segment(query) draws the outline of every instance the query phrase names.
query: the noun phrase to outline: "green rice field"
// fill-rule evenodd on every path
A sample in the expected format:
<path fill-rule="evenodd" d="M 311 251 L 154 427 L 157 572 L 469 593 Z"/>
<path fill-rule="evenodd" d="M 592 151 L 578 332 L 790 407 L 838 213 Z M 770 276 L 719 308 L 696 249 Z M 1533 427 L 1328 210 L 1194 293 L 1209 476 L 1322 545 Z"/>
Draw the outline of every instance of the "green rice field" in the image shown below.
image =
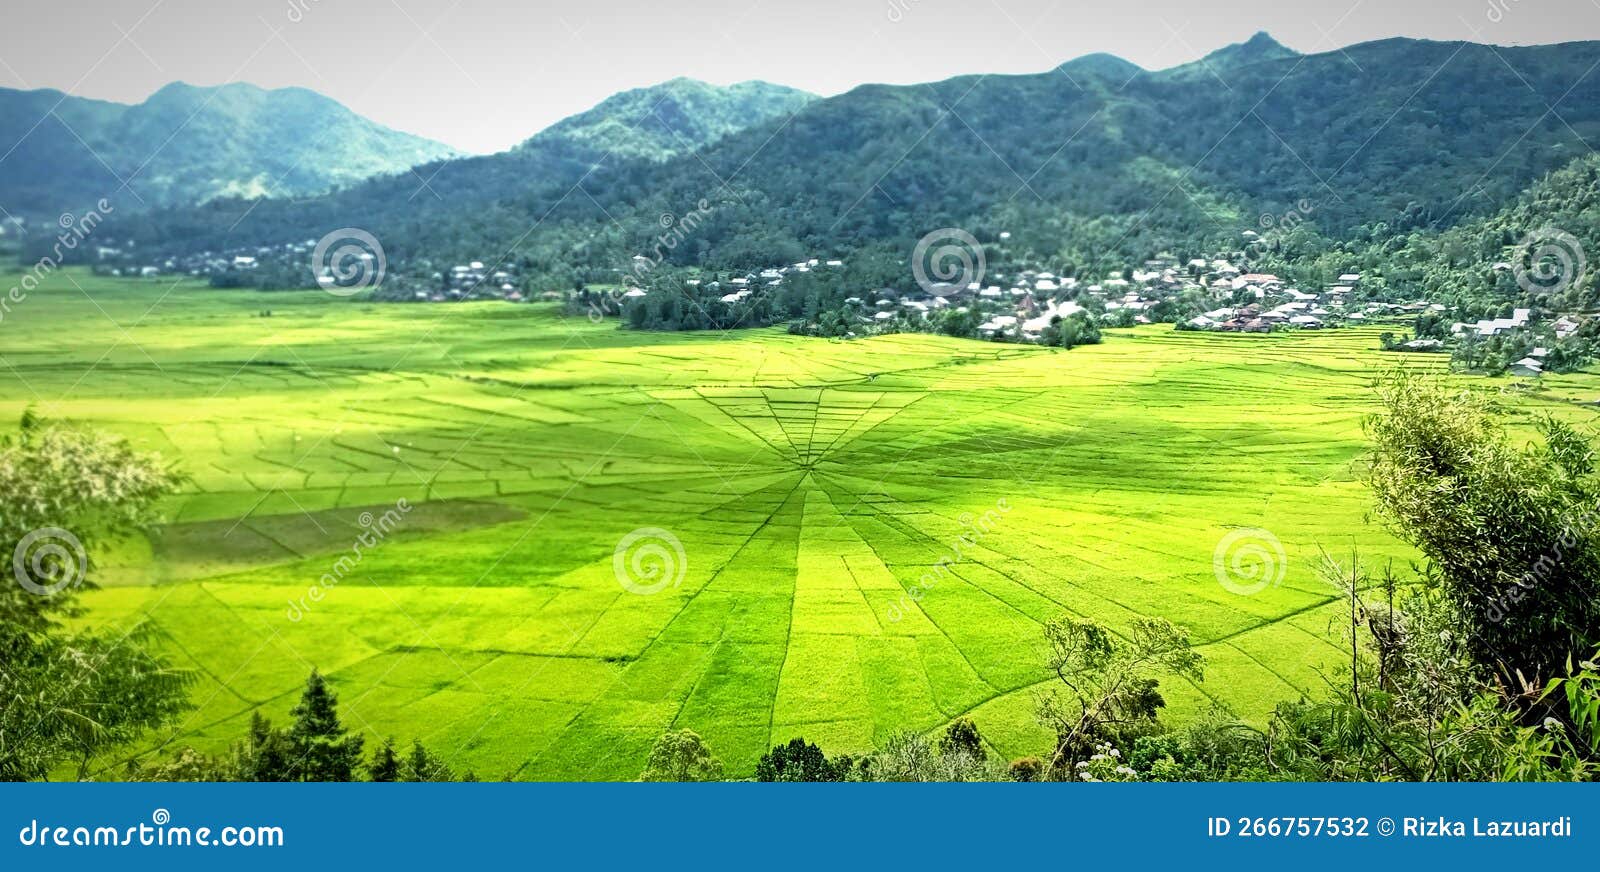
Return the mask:
<path fill-rule="evenodd" d="M 1378 328 L 1249 337 L 1175 332 L 1169 326 L 1107 331 L 1106 343 L 1067 352 L 911 334 L 834 342 L 760 329 L 729 334 L 642 334 L 563 315 L 553 304 L 378 305 L 310 293 L 219 292 L 199 285 L 101 279 L 77 271 L 53 275 L 0 320 L 0 414 L 10 428 L 25 410 L 114 431 L 178 464 L 188 479 L 159 530 L 101 555 L 86 620 L 107 625 L 147 618 L 168 654 L 199 674 L 192 711 L 146 745 L 221 750 L 259 709 L 282 723 L 313 666 L 331 676 L 346 723 L 371 737 L 420 738 L 453 765 L 488 779 L 628 779 L 637 777 L 653 740 L 671 727 L 695 729 L 739 776 L 772 744 L 801 735 L 831 752 L 865 752 L 896 730 L 932 730 L 967 714 L 1006 757 L 1042 753 L 1050 741 L 1033 722 L 1034 695 L 1043 682 L 1041 622 L 1065 612 L 1123 627 L 1137 615 L 1163 616 L 1190 629 L 1208 661 L 1204 683 L 1164 682 L 1173 720 L 1219 705 L 1258 721 L 1278 702 L 1323 687 L 1317 671 L 1340 663 L 1337 593 L 1315 575 L 1319 549 L 1376 562 L 1414 557 L 1375 522 L 1359 468 L 1372 376 L 1402 357 L 1376 352 Z M 1586 417 L 1600 384 L 1583 375 L 1555 380 L 1534 402 Z M 1441 368 L 1443 359 L 1410 355 L 1406 365 Z M 376 544 L 351 551 L 363 530 Z"/>

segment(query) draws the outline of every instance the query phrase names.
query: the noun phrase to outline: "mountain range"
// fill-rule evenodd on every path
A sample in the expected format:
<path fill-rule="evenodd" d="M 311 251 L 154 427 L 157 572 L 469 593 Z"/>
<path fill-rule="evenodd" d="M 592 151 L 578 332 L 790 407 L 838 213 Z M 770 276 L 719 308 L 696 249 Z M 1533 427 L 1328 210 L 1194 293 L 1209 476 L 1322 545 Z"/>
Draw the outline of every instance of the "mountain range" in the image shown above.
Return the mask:
<path fill-rule="evenodd" d="M 124 210 L 192 205 L 220 197 L 296 196 L 322 193 L 381 174 L 402 172 L 413 166 L 456 154 L 440 143 L 385 128 L 312 91 L 299 88 L 268 90 L 246 84 L 200 87 L 174 82 L 135 106 L 81 98 L 50 90 L 0 90 L 0 206 L 12 214 L 50 214 L 82 208 L 105 197 Z"/>
<path fill-rule="evenodd" d="M 54 90 L 0 91 L 0 205 L 10 213 L 43 215 L 81 208 L 105 196 L 127 213 L 148 207 L 183 208 L 218 199 L 296 198 L 319 195 L 363 181 L 384 179 L 409 202 L 443 167 L 464 157 L 445 145 L 383 127 L 314 92 L 298 88 L 267 90 L 245 83 L 203 88 L 175 82 L 135 106 L 69 96 Z M 655 87 L 618 93 L 587 112 L 565 119 L 489 162 L 465 161 L 466 173 L 451 168 L 437 185 L 484 183 L 503 192 L 502 168 L 520 176 L 584 172 L 603 158 L 660 161 L 700 149 L 735 131 L 797 109 L 817 98 L 806 92 L 756 81 L 724 87 L 678 78 Z M 405 171 L 423 166 L 415 176 Z"/>
<path fill-rule="evenodd" d="M 1034 75 L 976 75 L 911 86 L 867 85 L 825 100 L 758 83 L 723 90 L 681 80 L 622 94 L 499 155 L 444 161 L 317 196 L 266 200 L 217 199 L 201 207 L 167 210 L 127 232 L 156 249 L 209 248 L 301 240 L 342 225 L 366 228 L 381 238 L 392 259 L 501 259 L 551 280 L 600 280 L 652 246 L 660 217 L 712 203 L 712 215 L 667 256 L 676 264 L 744 268 L 875 247 L 902 252 L 929 229 L 957 225 L 993 239 L 1006 230 L 1015 249 L 1065 263 L 1237 240 L 1240 228 L 1267 224 L 1292 212 L 1332 237 L 1442 229 L 1498 210 L 1540 177 L 1590 153 L 1600 135 L 1600 42 L 1516 48 L 1395 38 L 1308 56 L 1261 34 L 1184 66 L 1153 72 L 1109 55 L 1090 55 Z"/>

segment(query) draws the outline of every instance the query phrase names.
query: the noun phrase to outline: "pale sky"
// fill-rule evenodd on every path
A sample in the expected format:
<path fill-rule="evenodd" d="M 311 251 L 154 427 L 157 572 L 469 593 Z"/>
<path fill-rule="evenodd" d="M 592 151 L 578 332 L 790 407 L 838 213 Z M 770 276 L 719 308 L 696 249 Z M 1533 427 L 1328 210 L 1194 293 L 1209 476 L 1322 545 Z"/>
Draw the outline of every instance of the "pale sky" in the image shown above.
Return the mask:
<path fill-rule="evenodd" d="M 137 103 L 171 80 L 207 85 L 244 80 L 264 87 L 303 86 L 325 94 L 380 123 L 476 153 L 502 150 L 616 92 L 684 75 L 720 84 L 758 78 L 831 96 L 867 82 L 916 83 L 969 73 L 1040 72 L 1083 54 L 1108 51 L 1152 70 L 1179 64 L 1265 29 L 1294 50 L 1317 52 L 1390 36 L 1473 40 L 1511 46 L 1600 38 L 1600 0 L 899 0 L 280 0 L 7 0 L 0 87 L 58 89 L 82 96 Z"/>

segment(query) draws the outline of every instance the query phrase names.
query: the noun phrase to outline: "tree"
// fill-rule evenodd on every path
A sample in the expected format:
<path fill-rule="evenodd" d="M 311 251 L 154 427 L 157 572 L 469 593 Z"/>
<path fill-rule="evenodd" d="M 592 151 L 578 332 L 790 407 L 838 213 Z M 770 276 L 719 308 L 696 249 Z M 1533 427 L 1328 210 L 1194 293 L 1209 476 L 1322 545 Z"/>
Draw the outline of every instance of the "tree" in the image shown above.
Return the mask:
<path fill-rule="evenodd" d="M 1158 691 L 1158 674 L 1170 674 L 1197 681 L 1202 679 L 1203 657 L 1193 649 L 1187 632 L 1162 619 L 1137 618 L 1124 637 L 1094 622 L 1059 616 L 1046 624 L 1044 631 L 1049 648 L 1048 666 L 1062 686 L 1040 695 L 1039 721 L 1053 730 L 1058 740 L 1049 765 L 1053 778 L 1073 778 L 1078 765 L 1086 762 L 1099 742 L 1130 744 L 1132 740 L 1157 728 L 1157 714 L 1165 702 Z"/>
<path fill-rule="evenodd" d="M 1018 782 L 1037 782 L 1045 780 L 1046 768 L 1044 763 L 1040 758 L 1028 756 L 1016 759 L 1008 766 L 1008 771 L 1012 780 Z"/>
<path fill-rule="evenodd" d="M 1094 317 L 1085 312 L 1075 312 L 1059 320 L 1058 324 L 1053 324 L 1059 331 L 1059 339 L 1052 343 L 1068 349 L 1081 345 L 1101 343 L 1102 338 L 1099 326 Z"/>
<path fill-rule="evenodd" d="M 68 674 L 61 678 L 72 685 L 58 692 L 52 718 L 63 748 L 77 763 L 78 779 L 87 778 L 94 757 L 105 750 L 130 743 L 146 731 L 166 725 L 189 707 L 188 690 L 192 682 L 192 675 L 172 669 L 164 659 L 150 653 L 151 634 L 147 625 L 141 624 L 117 638 L 81 637 L 71 646 L 69 658 L 78 658 L 77 668 L 94 673 L 86 678 Z"/>
<path fill-rule="evenodd" d="M 1260 741 L 1252 744 L 1265 769 L 1242 768 L 1243 778 L 1346 781 L 1583 781 L 1600 777 L 1593 712 L 1600 711 L 1600 677 L 1591 661 L 1563 668 L 1562 676 L 1544 685 L 1491 683 L 1472 662 L 1458 609 L 1444 591 L 1437 567 L 1426 567 L 1422 577 L 1402 587 L 1387 570 L 1374 584 L 1354 558 L 1346 567 L 1327 560 L 1322 573 L 1347 596 L 1351 612 L 1351 660 L 1349 673 L 1328 699 L 1280 704 Z M 1237 762 L 1219 768 L 1222 775 L 1233 775 Z"/>
<path fill-rule="evenodd" d="M 92 586 L 94 548 L 103 537 L 140 530 L 155 520 L 155 501 L 175 488 L 178 478 L 157 456 L 135 452 L 126 441 L 91 431 L 49 424 L 30 412 L 24 413 L 20 435 L 0 443 L 0 552 L 13 557 L 21 573 L 0 587 L 0 751 L 0 780 L 40 779 L 63 762 L 76 762 L 79 777 L 87 777 L 93 758 L 171 720 L 187 707 L 192 676 L 151 651 L 147 626 L 138 624 L 102 632 L 69 627 L 66 621 L 82 613 L 76 602 L 78 590 Z"/>
<path fill-rule="evenodd" d="M 955 337 L 969 338 L 975 336 L 981 320 L 977 312 L 967 307 L 962 307 L 955 309 L 947 309 L 937 314 L 934 319 L 935 329 L 942 334 Z"/>
<path fill-rule="evenodd" d="M 269 720 L 257 711 L 252 714 L 247 736 L 236 755 L 239 760 L 239 773 L 241 780 L 253 782 L 284 782 L 294 780 L 294 766 L 296 759 L 288 736 L 283 730 L 274 728 Z"/>
<path fill-rule="evenodd" d="M 1449 338 L 1450 321 L 1442 314 L 1430 311 L 1425 311 L 1416 316 L 1413 327 L 1413 333 L 1417 339 L 1431 339 L 1444 340 Z"/>
<path fill-rule="evenodd" d="M 1594 507 L 1600 491 L 1588 460 L 1587 447 L 1568 427 L 1543 421 L 1543 443 L 1526 448 L 1513 445 L 1475 394 L 1451 390 L 1438 381 L 1398 372 L 1378 385 L 1384 410 L 1366 424 L 1375 448 L 1369 479 L 1382 516 L 1398 536 L 1414 545 L 1437 567 L 1443 593 L 1461 617 L 1473 661 L 1496 672 L 1507 686 L 1542 682 L 1561 675 L 1568 664 L 1589 654 L 1600 639 L 1600 543 Z"/>
<path fill-rule="evenodd" d="M 893 735 L 885 742 L 884 746 L 870 757 L 865 768 L 868 780 L 879 782 L 933 782 L 955 780 L 944 777 L 936 748 L 920 734 L 907 732 Z"/>
<path fill-rule="evenodd" d="M 252 717 L 247 737 L 233 745 L 229 756 L 213 758 L 186 747 L 170 759 L 144 763 L 129 761 L 126 772 L 127 779 L 138 781 L 245 781 L 336 780 L 332 778 L 315 779 L 305 766 L 299 765 L 289 731 L 275 729 L 267 719 L 255 712 Z M 445 782 L 478 780 L 470 771 L 462 777 L 418 741 L 414 741 L 410 753 L 404 756 L 397 752 L 393 738 L 386 738 L 364 768 L 371 782 Z M 326 693 L 318 693 L 317 699 L 327 699 Z"/>
<path fill-rule="evenodd" d="M 400 781 L 401 772 L 401 761 L 395 750 L 393 737 L 388 737 L 374 754 L 374 758 L 368 768 L 370 781 L 383 783 Z"/>
<path fill-rule="evenodd" d="M 650 753 L 646 767 L 640 778 L 647 782 L 699 782 L 720 780 L 723 775 L 723 764 L 711 751 L 700 736 L 692 731 L 684 729 L 666 733 L 657 739 Z"/>
<path fill-rule="evenodd" d="M 1009 776 L 1003 763 L 989 764 L 986 759 L 974 757 L 964 745 L 964 739 L 954 743 L 945 741 L 949 736 L 948 731 L 937 744 L 921 734 L 907 732 L 891 736 L 878 751 L 866 758 L 863 768 L 863 779 L 878 782 L 970 782 L 1007 780 Z"/>
<path fill-rule="evenodd" d="M 401 780 L 409 782 L 452 782 L 458 779 L 452 769 L 423 745 L 419 740 L 414 740 L 412 748 L 401 769 Z"/>
<path fill-rule="evenodd" d="M 987 752 L 984 746 L 982 737 L 974 722 L 970 718 L 963 717 L 955 720 L 947 728 L 939 743 L 941 754 L 948 756 L 962 754 L 980 763 L 987 759 Z"/>
<path fill-rule="evenodd" d="M 231 760 L 208 756 L 191 747 L 183 747 L 172 759 L 143 765 L 130 760 L 124 777 L 129 781 L 148 782 L 225 782 L 237 780 L 237 771 Z"/>
<path fill-rule="evenodd" d="M 288 732 L 289 746 L 294 757 L 289 769 L 296 780 L 324 782 L 346 782 L 352 780 L 359 767 L 363 739 L 358 735 L 349 734 L 339 721 L 337 710 L 337 699 L 319 672 L 313 668 L 300 701 L 291 712 L 294 720 Z"/>
<path fill-rule="evenodd" d="M 785 744 L 776 746 L 761 757 L 756 766 L 756 780 L 760 782 L 833 782 L 846 780 L 851 764 L 850 758 L 846 757 L 837 762 L 829 760 L 819 747 L 797 737 Z"/>
<path fill-rule="evenodd" d="M 1103 320 L 1108 327 L 1117 328 L 1129 328 L 1136 325 L 1136 316 L 1132 310 L 1123 308 L 1108 313 Z"/>

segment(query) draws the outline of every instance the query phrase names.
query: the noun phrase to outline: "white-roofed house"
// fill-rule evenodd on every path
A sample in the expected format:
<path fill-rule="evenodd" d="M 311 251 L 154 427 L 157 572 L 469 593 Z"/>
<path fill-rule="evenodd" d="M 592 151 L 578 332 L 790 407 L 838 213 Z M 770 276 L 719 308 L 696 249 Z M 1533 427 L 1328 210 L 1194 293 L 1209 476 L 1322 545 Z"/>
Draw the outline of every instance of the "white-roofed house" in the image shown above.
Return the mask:
<path fill-rule="evenodd" d="M 1542 375 L 1544 366 L 1542 362 L 1530 356 L 1522 359 L 1512 364 L 1509 369 L 1512 375 L 1527 377 L 1537 377 Z"/>

